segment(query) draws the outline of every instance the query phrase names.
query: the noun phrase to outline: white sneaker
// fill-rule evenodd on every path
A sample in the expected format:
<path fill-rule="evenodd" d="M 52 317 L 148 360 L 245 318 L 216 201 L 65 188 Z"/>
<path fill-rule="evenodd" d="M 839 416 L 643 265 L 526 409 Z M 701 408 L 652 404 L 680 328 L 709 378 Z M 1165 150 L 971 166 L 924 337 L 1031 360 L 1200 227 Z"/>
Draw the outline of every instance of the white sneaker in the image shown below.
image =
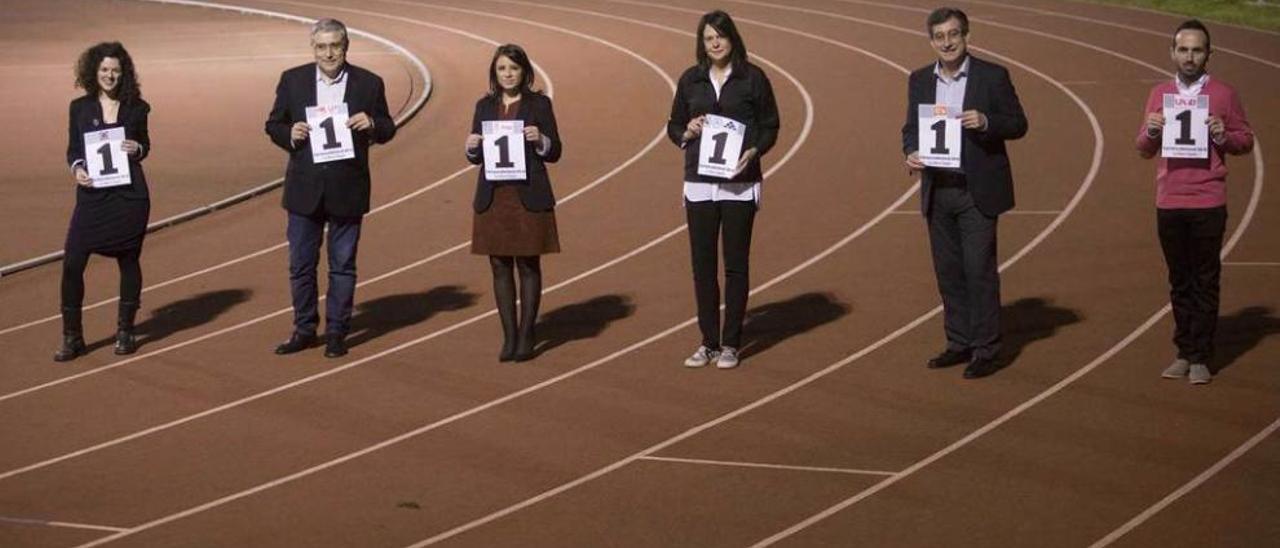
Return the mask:
<path fill-rule="evenodd" d="M 1208 368 L 1205 364 L 1191 364 L 1189 370 L 1189 375 L 1188 375 L 1190 384 L 1196 385 L 1209 383 L 1212 379 L 1212 375 Z"/>
<path fill-rule="evenodd" d="M 720 369 L 729 369 L 737 367 L 739 364 L 739 359 L 735 348 L 726 346 L 722 348 L 717 359 L 716 367 Z"/>
<path fill-rule="evenodd" d="M 720 354 L 718 351 L 710 349 L 705 346 L 701 346 L 688 358 L 684 362 L 684 367 L 696 368 L 706 366 L 712 360 L 716 360 Z"/>
<path fill-rule="evenodd" d="M 1163 378 L 1172 379 L 1182 378 L 1187 376 L 1191 365 L 1189 361 L 1185 359 L 1179 358 L 1173 362 L 1163 371 L 1162 376 Z"/>

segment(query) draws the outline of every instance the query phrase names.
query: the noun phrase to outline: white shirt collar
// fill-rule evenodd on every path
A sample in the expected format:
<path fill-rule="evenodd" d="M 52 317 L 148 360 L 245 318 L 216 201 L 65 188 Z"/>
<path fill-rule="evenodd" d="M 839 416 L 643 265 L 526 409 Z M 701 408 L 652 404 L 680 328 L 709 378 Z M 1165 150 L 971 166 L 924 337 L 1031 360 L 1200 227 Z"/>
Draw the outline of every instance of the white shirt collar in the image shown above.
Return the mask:
<path fill-rule="evenodd" d="M 935 62 L 934 73 L 937 78 L 949 83 L 957 81 L 961 79 L 966 78 L 969 70 L 971 57 L 967 53 L 965 59 L 953 77 L 949 79 L 941 72 L 941 61 Z"/>
<path fill-rule="evenodd" d="M 325 76 L 317 64 L 316 69 L 316 81 L 319 83 L 323 83 L 327 85 L 338 85 L 344 83 L 347 75 L 347 69 L 345 65 L 339 73 L 333 80 L 331 83 L 325 81 Z"/>
<path fill-rule="evenodd" d="M 1176 73 L 1174 76 L 1175 84 L 1180 95 L 1199 95 L 1209 80 L 1209 73 L 1204 73 L 1199 79 L 1189 85 L 1185 84 L 1181 78 Z"/>

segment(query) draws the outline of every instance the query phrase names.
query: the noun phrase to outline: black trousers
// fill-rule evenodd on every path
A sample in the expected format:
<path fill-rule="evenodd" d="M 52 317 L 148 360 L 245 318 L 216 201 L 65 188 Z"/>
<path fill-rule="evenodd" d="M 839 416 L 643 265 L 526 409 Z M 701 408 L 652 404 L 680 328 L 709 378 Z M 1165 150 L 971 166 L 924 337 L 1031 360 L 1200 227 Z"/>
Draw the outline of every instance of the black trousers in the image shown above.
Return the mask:
<path fill-rule="evenodd" d="M 716 350 L 722 345 L 741 349 L 741 337 L 749 290 L 749 253 L 754 217 L 758 208 L 753 201 L 714 201 L 686 202 L 685 206 L 690 244 L 698 322 L 702 337 L 702 345 Z M 719 281 L 718 263 L 721 234 L 723 234 L 724 275 L 725 281 L 724 299 L 725 307 L 722 335 L 720 309 L 721 297 Z"/>
<path fill-rule="evenodd" d="M 1157 209 L 1157 229 L 1167 267 L 1171 302 L 1175 323 L 1174 342 L 1178 349 L 1178 357 L 1194 363 L 1206 364 L 1212 357 L 1214 339 L 1219 310 L 1221 261 L 1220 257 L 1227 218 L 1226 206 L 1205 209 Z"/>
<path fill-rule="evenodd" d="M 935 274 L 944 309 L 944 327 L 948 350 L 972 352 L 975 358 L 994 358 L 1000 347 L 1000 284 L 997 260 L 997 217 L 987 216 L 977 209 L 969 193 L 962 184 L 933 187 L 927 221 Z"/>
<path fill-rule="evenodd" d="M 90 253 L 67 253 L 64 259 L 61 286 L 61 303 L 63 307 L 81 308 L 85 291 L 84 276 Z M 142 275 L 139 261 L 141 248 L 112 255 L 117 261 L 120 272 L 120 300 L 126 302 L 139 303 L 142 284 Z"/>

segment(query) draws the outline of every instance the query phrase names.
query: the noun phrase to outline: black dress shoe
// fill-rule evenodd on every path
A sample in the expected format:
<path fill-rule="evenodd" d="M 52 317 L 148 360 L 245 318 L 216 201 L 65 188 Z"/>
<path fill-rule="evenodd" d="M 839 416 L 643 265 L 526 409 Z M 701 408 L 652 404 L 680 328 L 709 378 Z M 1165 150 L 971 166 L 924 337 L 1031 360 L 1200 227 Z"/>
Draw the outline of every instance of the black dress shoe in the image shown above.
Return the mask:
<path fill-rule="evenodd" d="M 943 368 L 969 362 L 972 356 L 971 351 L 954 351 L 948 349 L 928 361 L 927 367 L 931 369 Z"/>
<path fill-rule="evenodd" d="M 327 338 L 324 355 L 327 358 L 336 358 L 344 356 L 349 352 L 345 342 L 345 337 L 336 335 L 331 335 Z"/>
<path fill-rule="evenodd" d="M 997 371 L 1001 368 L 993 358 L 974 358 L 964 370 L 963 377 L 967 379 L 974 379 L 989 376 Z"/>
<path fill-rule="evenodd" d="M 278 345 L 275 349 L 275 354 L 280 355 L 292 354 L 306 349 L 312 347 L 316 342 L 316 335 L 301 334 L 296 332 L 290 336 L 288 340 Z"/>

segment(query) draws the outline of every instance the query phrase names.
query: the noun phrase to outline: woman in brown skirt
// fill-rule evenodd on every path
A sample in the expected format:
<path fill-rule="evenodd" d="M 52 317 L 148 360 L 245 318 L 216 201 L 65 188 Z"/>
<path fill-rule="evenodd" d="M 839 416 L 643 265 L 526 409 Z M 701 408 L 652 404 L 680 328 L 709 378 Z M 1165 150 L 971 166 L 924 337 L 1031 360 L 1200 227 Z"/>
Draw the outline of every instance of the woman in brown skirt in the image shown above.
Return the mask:
<path fill-rule="evenodd" d="M 504 335 L 499 361 L 523 361 L 533 358 L 536 341 L 534 331 L 542 289 L 540 255 L 560 252 L 554 212 L 555 202 L 545 164 L 556 162 L 561 156 L 561 144 L 550 97 L 530 88 L 534 82 L 534 70 L 526 52 L 516 44 L 498 46 L 489 68 L 489 92 L 477 102 L 470 135 L 466 139 L 466 156 L 471 163 L 481 165 L 474 202 L 472 253 L 489 256 L 496 302 Z M 492 132 L 486 141 L 483 122 L 505 122 L 509 129 L 519 120 L 523 127 L 516 136 Z M 517 324 L 514 270 L 519 270 L 521 308 Z M 523 172 L 518 150 L 512 151 L 513 144 L 523 150 Z"/>

